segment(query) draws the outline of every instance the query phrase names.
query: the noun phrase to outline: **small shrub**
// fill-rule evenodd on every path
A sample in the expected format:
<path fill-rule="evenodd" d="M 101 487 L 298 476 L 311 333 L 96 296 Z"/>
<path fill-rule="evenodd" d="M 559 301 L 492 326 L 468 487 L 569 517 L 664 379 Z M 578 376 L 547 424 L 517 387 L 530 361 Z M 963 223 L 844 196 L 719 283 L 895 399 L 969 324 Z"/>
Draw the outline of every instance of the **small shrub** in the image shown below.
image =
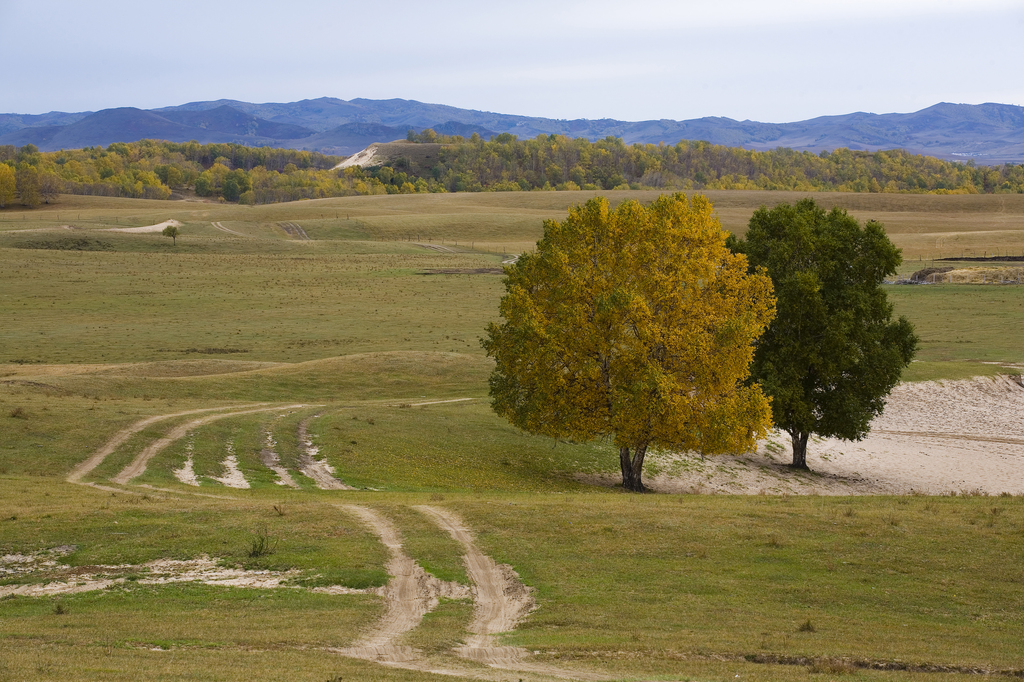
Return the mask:
<path fill-rule="evenodd" d="M 768 537 L 766 542 L 767 546 L 774 548 L 780 548 L 785 546 L 783 540 L 779 535 L 775 533 L 771 533 Z"/>
<path fill-rule="evenodd" d="M 276 549 L 278 541 L 271 538 L 267 529 L 261 529 L 251 540 L 247 554 L 249 558 L 258 558 L 272 554 Z"/>
<path fill-rule="evenodd" d="M 65 615 L 69 613 L 69 607 L 62 602 L 58 601 L 54 604 L 53 613 L 56 615 Z"/>
<path fill-rule="evenodd" d="M 812 623 L 809 619 L 801 624 L 798 628 L 798 632 L 816 632 L 816 628 L 815 628 Z"/>
<path fill-rule="evenodd" d="M 11 418 L 26 419 L 29 417 L 23 408 L 19 406 L 20 407 L 16 407 L 10 411 L 9 415 Z"/>
<path fill-rule="evenodd" d="M 273 510 L 280 516 L 284 516 L 285 512 L 283 503 L 273 505 Z"/>

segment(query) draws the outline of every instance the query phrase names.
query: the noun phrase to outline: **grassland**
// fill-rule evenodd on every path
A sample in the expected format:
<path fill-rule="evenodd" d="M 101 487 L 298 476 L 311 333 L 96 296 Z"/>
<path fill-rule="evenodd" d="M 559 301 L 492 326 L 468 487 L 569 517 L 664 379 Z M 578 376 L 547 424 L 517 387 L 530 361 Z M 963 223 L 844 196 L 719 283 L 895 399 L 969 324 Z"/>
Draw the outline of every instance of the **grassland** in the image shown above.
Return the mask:
<path fill-rule="evenodd" d="M 537 592 L 538 609 L 505 641 L 538 652 L 536 660 L 619 679 L 909 679 L 963 679 L 967 670 L 1019 670 L 1024 584 L 1024 498 L 631 496 L 578 482 L 576 474 L 614 472 L 615 457 L 608 443 L 568 444 L 522 434 L 490 414 L 485 395 L 490 366 L 477 341 L 501 294 L 500 274 L 424 274 L 497 268 L 506 256 L 529 248 L 548 220 L 589 192 L 359 197 L 260 207 L 71 197 L 33 212 L 0 212 L 0 554 L 74 546 L 63 561 L 73 570 L 207 556 L 250 570 L 298 570 L 297 584 L 367 588 L 385 583 L 387 555 L 379 540 L 338 504 L 368 505 L 393 520 L 405 538 L 405 551 L 439 579 L 467 583 L 458 545 L 412 507 L 426 503 L 458 510 L 487 554 L 513 567 Z M 0 601 L 0 679 L 435 679 L 429 672 L 395 669 L 335 655 L 381 616 L 377 597 L 196 585 L 122 585 L 112 589 L 53 598 L 21 596 Z M 1014 286 L 893 286 L 889 297 L 917 326 L 923 347 L 907 378 L 956 378 L 1000 371 L 1000 363 L 1023 363 L 1024 289 Z M 1024 196 L 946 197 L 829 194 L 817 199 L 884 222 L 914 270 L 916 259 L 1024 249 Z M 306 406 L 213 421 L 160 453 L 132 485 L 106 490 L 65 484 L 64 477 L 119 430 L 147 416 L 256 402 Z M 284 466 L 294 470 L 302 453 L 297 424 L 308 417 L 310 438 L 353 491 L 320 491 L 302 477 L 295 491 L 278 485 L 259 458 L 269 432 Z M 464 637 L 472 606 L 445 600 L 403 641 L 441 658 Z M 156 422 L 128 439 L 85 479 L 104 485 L 148 443 L 192 417 Z M 758 204 L 799 198 L 782 193 L 711 192 L 724 225 L 738 231 Z M 252 489 L 232 490 L 214 482 L 229 442 Z M 154 224 L 173 217 L 185 224 L 178 245 L 159 235 L 106 232 L 105 228 Z M 172 472 L 192 456 L 200 487 L 182 485 Z M 251 558 L 251 543 L 261 532 L 274 539 L 274 553 Z M 311 240 L 292 240 L 278 223 L 299 222 Z M 474 674 L 508 680 L 525 675 L 480 668 Z M 0 587 L 26 579 L 0 576 Z"/>

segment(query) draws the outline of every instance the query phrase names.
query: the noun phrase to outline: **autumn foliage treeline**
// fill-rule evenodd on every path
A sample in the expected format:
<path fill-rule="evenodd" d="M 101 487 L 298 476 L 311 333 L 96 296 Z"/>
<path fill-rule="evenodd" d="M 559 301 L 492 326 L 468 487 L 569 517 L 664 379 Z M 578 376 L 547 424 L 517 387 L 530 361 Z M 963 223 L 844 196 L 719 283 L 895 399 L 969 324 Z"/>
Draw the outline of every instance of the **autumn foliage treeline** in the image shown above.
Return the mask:
<path fill-rule="evenodd" d="M 382 167 L 334 169 L 341 159 L 314 152 L 225 144 L 175 143 L 151 140 L 45 153 L 32 146 L 0 146 L 0 208 L 17 202 L 30 207 L 54 200 L 60 193 L 166 199 L 176 192 L 194 191 L 198 196 L 255 204 L 352 195 L 396 193 L 604 189 L 768 189 L 810 191 L 969 193 L 1024 192 L 1024 164 L 987 167 L 945 161 L 902 151 L 862 152 L 843 149 L 815 154 L 784 149 L 761 152 L 685 140 L 673 145 L 627 144 L 612 136 L 596 142 L 549 134 L 525 141 L 506 133 L 486 141 L 475 134 L 469 139 L 441 136 L 429 130 L 410 135 L 410 142 L 442 142 L 435 164 L 427 167 L 401 157 Z"/>
<path fill-rule="evenodd" d="M 246 203 L 267 203 L 345 195 L 387 193 L 384 183 L 364 174 L 362 169 L 331 171 L 343 159 L 313 152 L 227 144 L 176 143 L 144 140 L 136 143 L 115 143 L 108 146 L 44 153 L 31 144 L 23 147 L 0 146 L 0 207 L 17 202 L 29 206 L 52 201 L 61 193 L 156 199 L 169 199 L 174 192 L 194 191 L 196 195 Z M 412 178 L 411 191 L 417 190 L 416 178 Z"/>
<path fill-rule="evenodd" d="M 438 164 L 431 169 L 432 177 L 443 184 L 448 191 L 563 189 L 746 189 L 871 192 L 962 193 L 1024 192 L 1024 165 L 977 167 L 972 163 L 955 163 L 898 150 L 875 152 L 852 151 L 844 148 L 818 154 L 782 148 L 763 152 L 685 140 L 674 145 L 624 144 L 621 139 L 610 137 L 596 142 L 553 135 L 523 141 L 507 133 L 485 141 L 476 136 L 468 140 L 435 135 L 434 142 L 450 143 L 440 151 Z M 419 142 L 422 135 L 410 136 Z"/>

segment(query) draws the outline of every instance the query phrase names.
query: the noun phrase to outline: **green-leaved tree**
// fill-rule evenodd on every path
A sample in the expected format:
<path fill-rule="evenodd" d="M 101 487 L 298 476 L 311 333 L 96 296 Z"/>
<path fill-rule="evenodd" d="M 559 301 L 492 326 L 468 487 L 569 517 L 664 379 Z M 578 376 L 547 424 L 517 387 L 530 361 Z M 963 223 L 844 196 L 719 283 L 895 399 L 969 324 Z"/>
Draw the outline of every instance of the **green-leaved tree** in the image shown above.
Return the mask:
<path fill-rule="evenodd" d="M 774 425 L 791 435 L 794 468 L 807 469 L 806 452 L 808 438 L 811 433 L 857 441 L 867 434 L 871 420 L 883 411 L 885 400 L 916 352 L 918 339 L 907 318 L 893 319 L 893 308 L 881 286 L 885 277 L 894 274 L 901 261 L 900 251 L 888 239 L 881 224 L 871 221 L 862 226 L 842 209 L 823 210 L 810 198 L 793 205 L 781 204 L 771 209 L 762 207 L 753 214 L 744 240 L 731 240 L 731 247 L 748 257 L 751 268 L 764 267 L 772 279 L 777 299 L 777 315 L 757 344 L 751 375 L 771 398 Z"/>
<path fill-rule="evenodd" d="M 775 314 L 770 279 L 762 273 L 747 273 L 747 260 L 726 248 L 725 235 L 706 197 L 663 196 L 648 207 L 628 200 L 612 212 L 606 199 L 598 197 L 571 209 L 565 222 L 546 221 L 544 235 L 533 254 L 526 253 L 506 269 L 505 294 L 500 303 L 501 324 L 489 324 L 483 346 L 497 364 L 489 382 L 493 410 L 525 431 L 579 442 L 610 435 L 619 451 L 623 488 L 643 492 L 642 469 L 646 452 L 653 446 L 711 454 L 745 450 L 766 433 L 771 420 L 768 400 L 757 385 L 745 385 L 755 341 Z"/>
<path fill-rule="evenodd" d="M 172 238 L 172 245 L 176 245 L 176 237 L 180 235 L 181 231 L 177 225 L 172 224 L 165 227 L 162 231 L 163 236 Z"/>

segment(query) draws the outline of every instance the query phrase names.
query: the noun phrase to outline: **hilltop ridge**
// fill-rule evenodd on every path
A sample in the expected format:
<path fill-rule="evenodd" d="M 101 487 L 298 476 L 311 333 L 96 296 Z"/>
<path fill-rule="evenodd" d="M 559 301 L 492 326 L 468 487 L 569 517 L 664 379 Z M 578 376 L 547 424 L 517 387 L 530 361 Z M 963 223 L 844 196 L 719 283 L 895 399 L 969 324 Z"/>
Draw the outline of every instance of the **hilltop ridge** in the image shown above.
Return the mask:
<path fill-rule="evenodd" d="M 845 148 L 866 151 L 901 148 L 911 152 L 959 162 L 973 159 L 980 164 L 1024 163 L 1024 106 L 990 103 L 977 105 L 940 103 L 916 112 L 879 114 L 858 112 L 787 123 L 769 123 L 712 116 L 681 121 L 668 119 L 629 122 L 610 119 L 584 119 L 566 120 L 497 113 L 401 99 L 380 100 L 321 98 L 288 103 L 252 103 L 226 99 L 196 102 L 150 110 L 127 107 L 90 112 L 52 112 L 38 115 L 0 114 L 0 144 L 34 144 L 44 151 L 135 141 L 148 138 L 173 141 L 226 142 L 307 150 L 339 155 L 351 155 L 372 143 L 403 139 L 409 129 L 419 132 L 430 127 L 440 134 L 489 137 L 507 132 L 527 140 L 542 134 L 555 134 L 595 141 L 612 135 L 631 143 L 674 144 L 680 140 L 702 140 L 716 144 L 758 150 L 784 148 L 816 152 Z"/>

